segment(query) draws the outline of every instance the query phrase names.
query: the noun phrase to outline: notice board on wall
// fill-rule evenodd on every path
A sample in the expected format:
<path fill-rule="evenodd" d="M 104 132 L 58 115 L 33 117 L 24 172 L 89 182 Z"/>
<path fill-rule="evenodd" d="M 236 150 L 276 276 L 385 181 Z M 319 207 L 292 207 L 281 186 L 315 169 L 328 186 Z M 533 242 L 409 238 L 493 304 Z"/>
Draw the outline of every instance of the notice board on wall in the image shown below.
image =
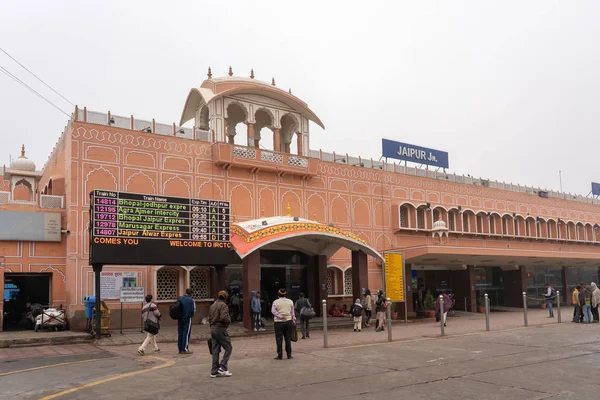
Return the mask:
<path fill-rule="evenodd" d="M 239 263 L 240 259 L 232 248 L 230 241 L 230 203 L 226 201 L 172 197 L 99 190 L 94 190 L 90 195 L 90 265 L 222 265 Z"/>

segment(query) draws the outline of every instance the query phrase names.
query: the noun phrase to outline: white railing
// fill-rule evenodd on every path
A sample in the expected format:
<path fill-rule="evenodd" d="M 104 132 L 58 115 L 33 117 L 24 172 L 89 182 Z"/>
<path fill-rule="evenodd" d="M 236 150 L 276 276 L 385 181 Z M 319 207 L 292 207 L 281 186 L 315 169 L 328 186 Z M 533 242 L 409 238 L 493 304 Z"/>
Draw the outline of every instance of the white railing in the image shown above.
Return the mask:
<path fill-rule="evenodd" d="M 339 164 L 364 168 L 380 169 L 385 171 L 430 178 L 450 182 L 465 184 L 470 184 L 478 186 L 523 193 L 538 195 L 542 194 L 549 198 L 556 198 L 600 205 L 600 199 L 596 199 L 580 195 L 570 194 L 552 190 L 543 189 L 535 187 L 490 180 L 490 179 L 475 178 L 471 176 L 442 172 L 426 168 L 410 167 L 394 163 L 385 163 L 364 158 L 325 152 L 314 150 L 310 150 L 310 157 L 318 159 L 325 162 L 333 162 Z"/>
<path fill-rule="evenodd" d="M 234 146 L 233 148 L 233 152 L 232 152 L 234 157 L 249 159 L 256 159 L 256 150 L 255 148 L 239 146 Z"/>
<path fill-rule="evenodd" d="M 40 195 L 40 206 L 41 208 L 50 209 L 60 209 L 64 208 L 64 200 L 63 196 L 45 195 Z"/>
<path fill-rule="evenodd" d="M 11 198 L 11 193 L 9 192 L 2 192 L 4 191 L 0 192 L 0 205 L 9 203 Z"/>
<path fill-rule="evenodd" d="M 288 157 L 288 165 L 299 167 L 307 167 L 308 165 L 308 160 L 307 158 L 290 155 Z"/>
<path fill-rule="evenodd" d="M 469 184 L 509 191 L 533 194 L 547 193 L 547 197 L 564 199 L 593 204 L 600 204 L 600 200 L 580 195 L 567 194 L 562 192 L 508 183 L 437 171 L 432 169 L 411 167 L 393 163 L 385 163 L 364 158 L 312 150 L 309 157 L 318 159 L 322 161 L 343 164 L 356 167 L 378 169 L 386 171 L 447 181 L 451 182 Z M 133 119 L 133 130 L 143 131 L 148 127 L 151 133 L 154 125 L 155 134 L 166 135 L 208 142 L 212 142 L 212 136 L 209 131 L 184 127 L 174 127 L 169 125 L 154 123 L 150 121 Z M 86 120 L 91 123 L 115 126 L 126 129 L 132 129 L 132 117 L 126 117 L 110 114 L 114 123 L 110 122 L 108 113 L 103 113 L 78 109 L 77 118 L 80 122 Z M 269 152 L 262 150 L 261 159 L 268 162 L 277 163 L 283 163 L 283 156 L 276 152 Z M 308 164 L 308 160 L 298 157 L 298 159 L 288 158 L 288 164 L 294 166 L 302 166 L 298 163 Z"/>
<path fill-rule="evenodd" d="M 277 153 L 263 150 L 261 150 L 261 160 L 263 161 L 280 164 L 283 162 L 283 156 L 281 153 Z"/>

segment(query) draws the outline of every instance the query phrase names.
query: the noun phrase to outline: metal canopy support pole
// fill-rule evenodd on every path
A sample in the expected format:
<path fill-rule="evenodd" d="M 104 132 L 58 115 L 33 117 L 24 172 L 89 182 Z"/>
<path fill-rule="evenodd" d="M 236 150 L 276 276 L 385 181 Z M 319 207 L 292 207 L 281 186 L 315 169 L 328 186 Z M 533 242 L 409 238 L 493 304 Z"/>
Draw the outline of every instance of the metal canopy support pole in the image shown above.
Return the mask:
<path fill-rule="evenodd" d="M 490 315 L 489 302 L 489 298 L 487 293 L 484 294 L 485 304 L 485 309 L 486 327 L 486 331 L 489 331 L 490 329 L 489 319 Z"/>
<path fill-rule="evenodd" d="M 557 298 L 557 313 L 558 323 L 561 323 L 561 317 L 560 300 L 560 291 L 557 291 L 556 300 Z"/>
<path fill-rule="evenodd" d="M 388 342 L 392 342 L 392 329 L 391 312 L 391 308 L 392 304 L 390 298 L 387 298 L 387 302 L 388 304 L 386 312 L 388 335 Z"/>
<path fill-rule="evenodd" d="M 440 320 L 441 336 L 443 337 L 445 334 L 443 313 L 444 307 L 444 300 L 442 295 L 440 295 L 439 298 L 439 306 Z"/>
<path fill-rule="evenodd" d="M 327 325 L 327 302 L 324 298 L 324 300 L 322 300 L 323 330 L 324 349 L 328 347 L 328 341 L 327 334 L 328 336 Z"/>
<path fill-rule="evenodd" d="M 120 306 L 120 334 L 123 334 L 122 327 L 123 329 L 123 304 L 121 301 Z"/>
<path fill-rule="evenodd" d="M 93 265 L 93 270 L 95 278 L 95 289 L 94 293 L 96 298 L 96 304 L 95 327 L 95 338 L 100 341 L 101 337 L 101 296 L 100 287 L 101 273 L 103 266 L 100 264 Z"/>
<path fill-rule="evenodd" d="M 526 327 L 528 326 L 527 309 L 527 303 L 526 292 L 523 292 L 522 294 L 523 298 L 523 302 L 524 320 L 524 326 Z"/>

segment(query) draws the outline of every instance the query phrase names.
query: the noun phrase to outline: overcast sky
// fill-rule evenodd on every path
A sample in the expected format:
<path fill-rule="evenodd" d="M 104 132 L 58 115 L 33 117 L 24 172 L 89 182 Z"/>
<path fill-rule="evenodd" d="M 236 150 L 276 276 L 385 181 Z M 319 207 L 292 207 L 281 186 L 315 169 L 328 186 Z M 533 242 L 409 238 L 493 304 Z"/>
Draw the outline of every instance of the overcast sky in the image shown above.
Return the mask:
<path fill-rule="evenodd" d="M 448 151 L 451 172 L 558 190 L 561 169 L 564 191 L 587 195 L 592 180 L 600 181 L 598 156 L 600 107 L 600 2 L 594 1 L 388 1 L 159 1 L 29 1 L 0 1 L 0 46 L 75 104 L 95 110 L 169 123 L 178 122 L 189 89 L 202 83 L 210 64 L 214 76 L 225 75 L 230 64 L 235 75 L 247 76 L 253 67 L 257 78 L 268 82 L 274 76 L 279 87 L 291 90 L 316 112 L 327 127 L 324 131 L 312 124 L 311 148 L 377 159 L 381 156 L 381 137 Z M 42 168 L 68 118 L 0 72 L 0 164 L 8 164 L 10 153 L 15 158 L 24 142 L 29 156 Z M 0 52 L 0 64 L 71 114 L 73 107 L 38 82 Z"/>

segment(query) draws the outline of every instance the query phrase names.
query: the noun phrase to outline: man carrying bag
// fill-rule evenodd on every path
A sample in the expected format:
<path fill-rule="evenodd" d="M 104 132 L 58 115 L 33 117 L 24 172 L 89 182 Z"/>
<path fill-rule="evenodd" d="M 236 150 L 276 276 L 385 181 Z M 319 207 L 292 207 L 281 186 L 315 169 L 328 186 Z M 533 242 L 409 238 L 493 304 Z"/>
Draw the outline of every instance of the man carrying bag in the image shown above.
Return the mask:
<path fill-rule="evenodd" d="M 228 364 L 232 351 L 231 339 L 228 334 L 227 330 L 231 322 L 231 318 L 229 314 L 229 310 L 226 302 L 227 298 L 227 291 L 219 291 L 218 298 L 211 306 L 209 310 L 209 320 L 211 335 L 209 343 L 211 347 L 212 361 L 211 378 L 222 377 L 229 377 L 233 375 L 228 369 Z M 225 349 L 223 359 L 219 362 L 221 348 Z"/>
<path fill-rule="evenodd" d="M 149 294 L 145 297 L 146 303 L 141 310 L 144 330 L 147 334 L 145 339 L 141 346 L 139 347 L 138 352 L 141 356 L 145 355 L 145 347 L 151 342 L 155 352 L 159 352 L 160 350 L 156 342 L 156 335 L 158 334 L 160 327 L 160 320 L 161 314 L 156 305 L 152 302 L 153 296 Z"/>

